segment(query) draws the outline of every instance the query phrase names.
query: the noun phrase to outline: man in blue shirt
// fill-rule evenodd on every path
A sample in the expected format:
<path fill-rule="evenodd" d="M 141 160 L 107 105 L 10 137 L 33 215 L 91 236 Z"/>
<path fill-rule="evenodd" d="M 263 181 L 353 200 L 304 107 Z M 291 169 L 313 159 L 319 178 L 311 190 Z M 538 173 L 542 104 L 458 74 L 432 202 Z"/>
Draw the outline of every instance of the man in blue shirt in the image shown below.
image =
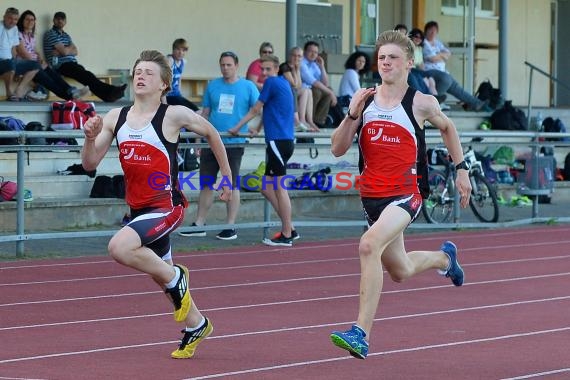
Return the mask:
<path fill-rule="evenodd" d="M 262 126 L 265 130 L 266 152 L 266 164 L 265 179 L 262 183 L 261 193 L 269 200 L 282 222 L 282 230 L 272 239 L 264 239 L 262 243 L 272 246 L 292 246 L 293 239 L 299 238 L 292 225 L 291 204 L 287 189 L 283 182 L 286 171 L 287 162 L 294 152 L 294 99 L 290 84 L 283 76 L 277 76 L 279 69 L 279 59 L 272 55 L 266 55 L 261 58 L 261 65 L 262 73 L 266 78 L 259 99 L 244 117 L 232 128 L 228 132 L 232 134 L 238 134 L 243 126 L 263 110 L 262 123 L 256 128 L 249 128 L 250 135 L 254 136 L 258 134 Z"/>
<path fill-rule="evenodd" d="M 238 57 L 235 53 L 228 51 L 221 54 L 219 61 L 222 77 L 215 79 L 208 83 L 204 94 L 202 116 L 210 121 L 219 132 L 226 132 L 243 118 L 246 113 L 253 107 L 259 96 L 259 92 L 253 82 L 239 77 L 237 73 L 239 65 Z M 206 218 L 213 201 L 213 186 L 217 179 L 219 168 L 215 157 L 210 149 L 200 149 L 200 188 L 199 201 L 196 221 L 192 226 L 200 226 L 205 224 Z M 237 180 L 245 147 L 234 145 L 246 143 L 245 137 L 223 137 L 222 140 L 226 146 L 226 150 L 232 174 L 232 199 L 227 204 L 226 224 L 235 224 L 240 204 L 240 192 Z M 232 240 L 237 238 L 237 233 L 235 229 L 224 229 L 216 237 L 222 240 Z M 183 236 L 206 236 L 206 231 L 183 232 L 182 231 L 178 233 Z M 244 125 L 240 132 L 246 134 L 248 126 Z M 227 177 L 221 181 L 230 181 Z"/>

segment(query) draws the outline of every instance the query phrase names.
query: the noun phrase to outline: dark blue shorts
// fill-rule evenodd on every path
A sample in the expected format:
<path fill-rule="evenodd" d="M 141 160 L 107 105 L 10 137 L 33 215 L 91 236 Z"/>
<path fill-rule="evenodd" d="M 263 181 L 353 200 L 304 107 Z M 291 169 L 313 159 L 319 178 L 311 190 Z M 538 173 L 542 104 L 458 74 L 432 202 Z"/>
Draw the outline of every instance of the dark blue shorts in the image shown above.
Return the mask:
<path fill-rule="evenodd" d="M 362 198 L 361 200 L 364 212 L 369 226 L 373 225 L 379 218 L 381 214 L 387 206 L 392 205 L 400 207 L 410 215 L 411 219 L 410 224 L 418 217 L 422 204 L 422 199 L 420 194 L 410 194 L 408 195 L 404 195 L 382 198 Z"/>

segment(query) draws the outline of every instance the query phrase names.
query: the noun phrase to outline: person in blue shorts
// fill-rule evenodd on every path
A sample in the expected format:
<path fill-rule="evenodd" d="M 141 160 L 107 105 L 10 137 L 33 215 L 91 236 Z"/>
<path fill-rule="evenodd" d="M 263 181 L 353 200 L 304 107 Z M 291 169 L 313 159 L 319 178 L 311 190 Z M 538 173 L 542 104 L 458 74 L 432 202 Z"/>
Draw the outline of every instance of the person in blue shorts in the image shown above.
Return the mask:
<path fill-rule="evenodd" d="M 264 55 L 261 59 L 261 71 L 266 78 L 258 100 L 250 111 L 232 128 L 227 132 L 237 135 L 244 124 L 259 114 L 263 108 L 262 123 L 256 128 L 249 127 L 250 136 L 255 136 L 260 132 L 262 125 L 265 130 L 266 154 L 266 170 L 261 192 L 272 205 L 282 222 L 282 230 L 272 239 L 265 238 L 262 243 L 272 246 L 292 246 L 293 240 L 300 238 L 292 226 L 291 204 L 287 188 L 283 181 L 286 171 L 287 163 L 294 151 L 294 99 L 290 84 L 285 77 L 277 75 L 279 71 L 279 59 L 273 55 Z"/>

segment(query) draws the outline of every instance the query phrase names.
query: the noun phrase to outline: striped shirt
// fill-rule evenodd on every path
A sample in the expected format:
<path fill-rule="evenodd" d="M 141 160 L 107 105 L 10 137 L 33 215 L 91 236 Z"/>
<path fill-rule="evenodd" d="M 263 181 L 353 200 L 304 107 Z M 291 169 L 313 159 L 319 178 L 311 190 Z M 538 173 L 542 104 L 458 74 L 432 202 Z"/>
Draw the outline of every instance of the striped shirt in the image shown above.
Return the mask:
<path fill-rule="evenodd" d="M 55 45 L 60 43 L 67 47 L 73 43 L 70 35 L 65 32 L 54 27 L 53 27 L 45 33 L 43 42 L 44 54 L 45 58 L 49 65 L 55 68 L 59 67 L 62 64 L 68 62 L 77 62 L 75 55 L 58 56 L 53 54 L 55 50 Z"/>

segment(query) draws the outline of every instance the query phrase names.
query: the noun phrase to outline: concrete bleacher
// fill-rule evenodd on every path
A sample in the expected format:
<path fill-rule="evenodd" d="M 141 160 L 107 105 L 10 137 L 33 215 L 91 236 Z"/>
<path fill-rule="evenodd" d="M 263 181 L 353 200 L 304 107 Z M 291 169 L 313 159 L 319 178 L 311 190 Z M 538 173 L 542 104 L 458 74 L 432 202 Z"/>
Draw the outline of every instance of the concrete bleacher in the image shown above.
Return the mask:
<path fill-rule="evenodd" d="M 57 172 L 64 170 L 69 166 L 81 162 L 78 147 L 70 146 L 66 151 L 58 150 L 42 152 L 28 152 L 26 156 L 24 187 L 32 191 L 35 200 L 26 204 L 26 228 L 36 230 L 47 227 L 61 229 L 94 225 L 116 225 L 128 209 L 122 199 L 90 199 L 89 195 L 94 179 L 84 175 L 61 175 Z M 297 145 L 294 155 L 289 162 L 310 165 L 314 168 L 329 165 L 333 167 L 333 174 L 342 171 L 356 173 L 357 150 L 352 148 L 346 156 L 335 159 L 330 152 L 330 135 L 333 129 L 324 129 L 317 139 L 319 154 L 315 159 L 309 157 L 309 147 Z M 27 122 L 38 121 L 45 125 L 50 125 L 50 102 L 19 103 L 3 102 L 0 105 L 0 115 L 11 115 Z M 348 192 L 332 192 L 323 197 L 321 192 L 292 192 L 292 197 L 299 207 L 311 207 L 308 202 L 321 202 L 328 199 L 332 205 L 358 201 L 357 192 L 353 190 Z M 474 132 L 487 115 L 482 113 L 466 112 L 462 110 L 452 110 L 447 113 L 455 123 L 460 133 Z M 265 157 L 265 150 L 262 138 L 255 138 L 247 148 L 243 161 L 241 173 L 243 175 L 254 170 Z M 113 175 L 121 173 L 117 149 L 112 147 L 98 168 L 97 175 Z M 6 179 L 15 180 L 17 171 L 16 153 L 0 153 L 0 172 Z M 0 228 L 5 231 L 14 231 L 15 202 L 2 202 L 0 206 L 1 219 Z M 247 219 L 247 212 L 258 219 L 262 209 L 261 196 L 257 193 L 243 193 L 242 204 L 256 204 L 250 208 L 244 207 L 243 217 Z M 495 144 L 516 144 L 522 149 L 529 149 L 528 139 L 514 138 L 486 138 L 487 147 L 491 147 Z M 543 116 L 559 117 L 570 126 L 570 110 L 541 109 Z M 129 103 L 124 102 L 110 103 L 96 102 L 95 106 L 98 113 L 103 114 L 112 109 Z M 190 220 L 194 219 L 197 190 L 183 189 L 188 197 L 193 201 L 187 215 Z M 212 211 L 212 218 L 223 218 L 225 211 L 224 205 L 216 205 Z M 559 167 L 568 149 L 558 149 L 557 158 Z M 441 144 L 441 137 L 428 138 L 428 144 Z M 293 169 L 290 174 L 297 175 L 302 173 L 304 169 Z M 470 138 L 461 138 L 464 146 L 469 144 Z M 197 189 L 197 178 L 193 178 L 192 182 Z M 62 215 L 62 209 L 68 210 Z M 51 222 L 46 226 L 46 219 Z"/>

